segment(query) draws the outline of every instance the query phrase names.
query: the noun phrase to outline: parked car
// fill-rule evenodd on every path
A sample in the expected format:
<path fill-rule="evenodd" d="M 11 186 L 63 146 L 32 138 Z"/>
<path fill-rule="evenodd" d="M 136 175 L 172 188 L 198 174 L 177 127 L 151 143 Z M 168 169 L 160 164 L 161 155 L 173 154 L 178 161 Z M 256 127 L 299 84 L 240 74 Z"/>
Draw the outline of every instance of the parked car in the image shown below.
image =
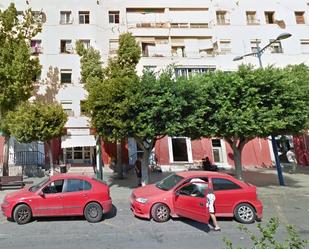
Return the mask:
<path fill-rule="evenodd" d="M 12 218 L 19 224 L 24 224 L 30 221 L 32 217 L 47 216 L 85 216 L 86 220 L 90 222 L 99 222 L 102 218 L 103 214 L 108 213 L 112 207 L 112 201 L 110 195 L 109 187 L 104 182 L 97 179 L 85 176 L 70 174 L 58 174 L 50 177 L 35 185 L 6 195 L 2 204 L 1 205 L 1 209 L 4 215 L 8 218 Z"/>
<path fill-rule="evenodd" d="M 141 218 L 153 219 L 158 222 L 166 222 L 170 217 L 184 217 L 204 223 L 208 223 L 209 219 L 209 213 L 206 207 L 206 198 L 207 188 L 212 188 L 216 197 L 215 206 L 216 217 L 233 217 L 238 221 L 242 223 L 252 223 L 257 219 L 261 219 L 263 210 L 262 202 L 258 199 L 257 194 L 256 187 L 248 183 L 242 182 L 227 174 L 215 172 L 197 171 L 188 171 L 172 174 L 157 183 L 137 188 L 131 193 L 131 209 L 134 215 Z"/>

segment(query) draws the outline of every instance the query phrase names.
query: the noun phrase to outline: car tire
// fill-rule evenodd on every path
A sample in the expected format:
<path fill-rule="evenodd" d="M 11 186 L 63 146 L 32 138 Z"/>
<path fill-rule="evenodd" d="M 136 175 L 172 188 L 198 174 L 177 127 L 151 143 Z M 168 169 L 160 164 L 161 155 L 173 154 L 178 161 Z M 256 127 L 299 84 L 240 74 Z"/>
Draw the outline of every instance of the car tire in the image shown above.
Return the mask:
<path fill-rule="evenodd" d="M 101 221 L 103 216 L 103 210 L 101 206 L 98 203 L 92 202 L 88 204 L 87 205 L 84 210 L 84 216 L 88 222 L 93 223 Z"/>
<path fill-rule="evenodd" d="M 157 203 L 152 207 L 151 211 L 151 215 L 153 219 L 157 222 L 161 222 L 160 223 L 168 221 L 170 217 L 170 210 L 168 206 L 162 203 Z"/>
<path fill-rule="evenodd" d="M 24 204 L 19 204 L 21 205 L 16 206 L 13 213 L 13 218 L 16 223 L 20 225 L 28 223 L 32 218 L 32 211 L 30 207 L 28 205 Z"/>
<path fill-rule="evenodd" d="M 234 211 L 234 215 L 236 220 L 241 223 L 245 224 L 249 224 L 254 222 L 256 219 L 256 213 L 254 207 L 247 203 L 241 203 L 237 205 Z"/>

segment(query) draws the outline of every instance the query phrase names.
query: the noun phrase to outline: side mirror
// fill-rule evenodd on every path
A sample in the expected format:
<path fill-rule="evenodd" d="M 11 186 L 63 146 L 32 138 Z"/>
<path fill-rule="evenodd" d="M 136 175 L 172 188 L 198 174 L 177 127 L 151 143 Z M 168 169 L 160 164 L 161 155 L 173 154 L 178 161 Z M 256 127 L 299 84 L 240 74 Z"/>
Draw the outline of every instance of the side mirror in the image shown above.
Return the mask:
<path fill-rule="evenodd" d="M 175 195 L 178 196 L 180 195 L 180 190 L 179 189 L 175 191 Z"/>
<path fill-rule="evenodd" d="M 38 194 L 39 196 L 44 197 L 46 195 L 42 192 L 44 191 L 40 191 Z"/>

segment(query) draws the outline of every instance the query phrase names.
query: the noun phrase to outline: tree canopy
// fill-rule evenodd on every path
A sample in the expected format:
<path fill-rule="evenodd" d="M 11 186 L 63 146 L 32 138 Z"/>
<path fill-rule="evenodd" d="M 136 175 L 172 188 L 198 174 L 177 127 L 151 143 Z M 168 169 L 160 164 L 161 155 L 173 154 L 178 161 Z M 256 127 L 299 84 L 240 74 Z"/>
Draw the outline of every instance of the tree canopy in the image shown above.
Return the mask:
<path fill-rule="evenodd" d="M 230 145 L 233 150 L 237 176 L 238 178 L 242 179 L 241 164 L 241 153 L 246 143 L 256 137 L 260 137 L 264 138 L 271 135 L 293 134 L 301 132 L 303 129 L 308 128 L 309 106 L 308 90 L 309 86 L 308 68 L 304 65 L 290 66 L 283 69 L 268 67 L 264 69 L 255 69 L 251 66 L 242 65 L 236 72 L 226 72 L 218 71 L 200 76 L 196 80 L 202 82 L 204 89 L 211 97 L 201 107 L 208 110 L 203 116 L 203 122 L 199 128 L 200 136 L 224 138 Z"/>
<path fill-rule="evenodd" d="M 67 121 L 67 115 L 60 104 L 52 103 L 47 104 L 38 102 L 27 102 L 22 104 L 14 111 L 9 112 L 6 118 L 6 122 L 9 130 L 12 135 L 20 142 L 25 143 L 29 143 L 35 141 L 43 141 L 47 143 L 51 169 L 53 175 L 53 160 L 51 150 L 50 141 L 54 138 L 61 137 L 59 136 L 63 135 L 65 125 Z"/>

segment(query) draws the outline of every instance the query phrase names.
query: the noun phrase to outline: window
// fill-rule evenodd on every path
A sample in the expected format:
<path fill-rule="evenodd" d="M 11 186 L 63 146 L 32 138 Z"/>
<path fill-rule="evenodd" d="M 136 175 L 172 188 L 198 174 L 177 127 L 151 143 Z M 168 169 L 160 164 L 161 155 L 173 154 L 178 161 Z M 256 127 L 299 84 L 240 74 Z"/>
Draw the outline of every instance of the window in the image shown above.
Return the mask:
<path fill-rule="evenodd" d="M 278 41 L 274 42 L 270 47 L 271 51 L 271 53 L 283 53 L 283 51 L 282 46 L 280 41 Z M 271 43 L 273 40 L 270 40 Z"/>
<path fill-rule="evenodd" d="M 71 24 L 73 23 L 72 16 L 71 18 L 72 12 L 70 11 L 61 11 L 60 14 L 60 24 Z"/>
<path fill-rule="evenodd" d="M 150 51 L 154 51 L 155 49 L 155 42 L 151 43 L 142 42 L 142 56 L 145 57 L 149 57 Z"/>
<path fill-rule="evenodd" d="M 90 159 L 90 148 L 91 147 L 88 146 L 84 147 L 84 159 Z"/>
<path fill-rule="evenodd" d="M 257 46 L 260 45 L 261 41 L 262 40 L 254 39 L 256 40 L 251 40 L 250 42 L 251 52 L 256 53 L 257 51 Z"/>
<path fill-rule="evenodd" d="M 86 107 L 86 102 L 83 100 L 81 100 L 80 103 L 80 115 L 82 116 L 86 116 L 87 112 Z"/>
<path fill-rule="evenodd" d="M 171 50 L 172 49 L 171 53 L 172 51 L 172 56 L 175 57 L 183 57 L 187 56 L 185 54 L 185 46 L 180 45 L 178 46 L 172 46 Z"/>
<path fill-rule="evenodd" d="M 46 194 L 48 194 L 61 193 L 63 188 L 63 180 L 57 180 L 50 183 L 50 184 L 43 189 L 43 193 Z"/>
<path fill-rule="evenodd" d="M 81 147 L 75 147 L 74 150 L 74 159 L 83 159 L 83 148 Z"/>
<path fill-rule="evenodd" d="M 67 179 L 67 184 L 65 192 L 76 192 L 80 191 L 89 190 L 91 189 L 91 184 L 88 182 L 84 180 L 74 179 L 69 179 L 68 181 Z"/>
<path fill-rule="evenodd" d="M 241 187 L 237 184 L 229 180 L 221 178 L 214 178 L 212 179 L 213 187 L 214 191 L 225 190 L 230 190 L 241 189 Z"/>
<path fill-rule="evenodd" d="M 304 39 L 300 40 L 301 49 L 301 53 L 305 53 L 308 54 L 309 52 L 309 39 Z"/>
<path fill-rule="evenodd" d="M 66 159 L 71 160 L 69 159 L 73 159 L 72 154 L 72 148 L 66 148 Z"/>
<path fill-rule="evenodd" d="M 305 24 L 305 18 L 304 16 L 305 12 L 301 11 L 295 11 L 295 16 L 297 25 L 298 24 Z"/>
<path fill-rule="evenodd" d="M 265 19 L 267 24 L 274 24 L 275 21 L 274 16 L 275 12 L 271 11 L 272 12 L 267 12 L 266 10 L 265 15 Z"/>
<path fill-rule="evenodd" d="M 112 23 L 119 24 L 119 11 L 109 11 L 109 23 Z"/>
<path fill-rule="evenodd" d="M 90 44 L 90 40 L 86 39 L 82 39 L 80 40 L 79 40 L 83 45 L 85 49 L 89 49 L 91 45 Z"/>
<path fill-rule="evenodd" d="M 119 46 L 119 40 L 115 39 L 111 39 L 110 41 L 109 39 L 109 53 L 112 54 L 116 54 L 118 50 Z"/>
<path fill-rule="evenodd" d="M 89 24 L 90 22 L 90 12 L 88 11 L 79 11 L 79 24 Z"/>
<path fill-rule="evenodd" d="M 61 69 L 60 72 L 60 81 L 62 84 L 67 83 L 72 83 L 72 70 L 68 69 Z"/>
<path fill-rule="evenodd" d="M 68 116 L 74 116 L 74 112 L 72 108 L 72 101 L 64 100 L 60 102 L 62 106 L 63 109 Z"/>
<path fill-rule="evenodd" d="M 247 11 L 246 14 L 247 24 L 251 25 L 254 24 L 258 24 L 259 22 L 256 18 L 256 11 Z"/>
<path fill-rule="evenodd" d="M 207 186 L 207 184 L 199 183 L 192 183 L 190 184 L 185 186 L 180 189 L 179 189 L 178 193 L 181 195 L 184 195 L 194 197 L 204 198 L 205 196 L 205 190 Z"/>
<path fill-rule="evenodd" d="M 60 43 L 60 53 L 69 53 L 69 54 L 73 53 L 73 51 L 72 40 L 61 40 Z"/>
<path fill-rule="evenodd" d="M 41 40 L 31 40 L 31 54 L 38 54 L 42 53 L 42 51 Z"/>
<path fill-rule="evenodd" d="M 153 72 L 155 72 L 156 68 L 156 66 L 154 65 L 144 65 L 143 67 L 144 71 Z"/>
<path fill-rule="evenodd" d="M 231 53 L 231 41 L 229 40 L 220 40 L 220 46 L 221 54 L 227 54 Z"/>
<path fill-rule="evenodd" d="M 226 11 L 218 11 L 216 12 L 217 24 L 225 25 L 223 24 L 229 24 L 229 20 L 226 19 L 227 13 Z"/>
<path fill-rule="evenodd" d="M 213 71 L 216 69 L 213 67 L 205 67 L 201 68 L 175 68 L 175 71 L 176 77 L 185 77 L 187 78 L 194 75 L 204 73 L 211 71 Z"/>

